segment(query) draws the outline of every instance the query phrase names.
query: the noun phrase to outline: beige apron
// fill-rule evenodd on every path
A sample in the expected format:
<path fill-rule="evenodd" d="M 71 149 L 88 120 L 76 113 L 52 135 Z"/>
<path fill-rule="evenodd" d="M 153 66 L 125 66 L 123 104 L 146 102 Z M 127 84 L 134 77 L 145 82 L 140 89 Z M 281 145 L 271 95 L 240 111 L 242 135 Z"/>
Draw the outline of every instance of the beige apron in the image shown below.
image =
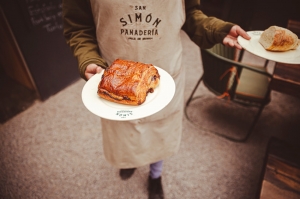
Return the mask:
<path fill-rule="evenodd" d="M 183 67 L 181 67 L 182 51 L 182 46 L 180 38 L 180 30 L 185 20 L 184 5 L 184 0 L 163 0 L 159 1 L 151 0 L 144 1 L 140 0 L 130 0 L 126 1 L 116 0 L 90 0 L 96 26 L 97 38 L 102 57 L 110 64 L 117 58 L 143 62 L 146 63 L 151 63 L 166 70 L 174 78 L 176 85 L 176 92 L 174 98 L 167 107 L 155 114 L 146 118 L 130 121 L 116 121 L 101 119 L 102 123 L 103 145 L 105 157 L 109 163 L 119 168 L 127 168 L 138 167 L 158 161 L 172 155 L 178 151 L 181 139 L 183 110 L 185 76 Z"/>

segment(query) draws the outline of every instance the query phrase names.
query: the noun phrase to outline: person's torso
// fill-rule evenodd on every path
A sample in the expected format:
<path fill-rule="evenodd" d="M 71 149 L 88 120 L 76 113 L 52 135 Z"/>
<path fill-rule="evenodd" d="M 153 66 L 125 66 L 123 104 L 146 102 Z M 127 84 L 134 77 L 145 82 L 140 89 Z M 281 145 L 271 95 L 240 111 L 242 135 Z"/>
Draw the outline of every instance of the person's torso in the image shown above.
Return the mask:
<path fill-rule="evenodd" d="M 179 72 L 181 65 L 181 58 L 182 48 L 180 38 L 180 31 L 185 19 L 184 4 L 184 0 L 160 0 L 162 1 L 149 0 L 145 1 L 141 0 L 131 0 L 127 1 L 113 0 L 90 0 L 96 26 L 97 38 L 102 57 L 110 64 L 118 58 L 153 64 L 164 69 L 174 76 Z"/>

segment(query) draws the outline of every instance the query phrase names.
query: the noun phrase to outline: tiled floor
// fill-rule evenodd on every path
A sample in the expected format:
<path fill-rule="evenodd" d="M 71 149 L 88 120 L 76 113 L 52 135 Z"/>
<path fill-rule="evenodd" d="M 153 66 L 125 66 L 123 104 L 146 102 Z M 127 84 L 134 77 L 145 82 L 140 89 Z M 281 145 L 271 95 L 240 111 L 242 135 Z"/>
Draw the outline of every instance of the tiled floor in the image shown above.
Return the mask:
<path fill-rule="evenodd" d="M 101 129 L 99 118 L 86 110 L 81 100 L 81 91 L 84 84 L 84 80 L 80 80 L 43 102 L 37 102 L 25 111 L 0 126 L 0 197 L 5 199 L 16 198 L 29 199 L 33 198 L 78 199 L 104 199 L 135 198 L 140 199 L 147 198 L 146 184 L 149 170 L 148 166 L 138 168 L 132 178 L 127 181 L 122 181 L 118 175 L 118 169 L 112 167 L 105 160 L 103 155 Z M 163 174 L 163 183 L 166 199 L 253 199 L 257 191 L 267 143 L 272 135 L 288 141 L 292 144 L 299 144 L 299 136 L 300 100 L 277 92 L 273 92 L 271 102 L 265 109 L 253 133 L 245 143 L 237 143 L 226 140 L 213 134 L 183 118 L 184 126 L 182 141 L 179 153 L 165 160 Z M 187 67 L 186 98 L 190 93 L 202 71 L 199 49 L 182 33 L 184 48 L 183 64 Z M 212 124 L 219 131 L 223 131 L 223 126 L 211 117 L 211 112 L 207 112 L 201 119 L 211 118 Z M 209 94 L 207 90 L 201 87 L 201 94 Z M 259 60 L 254 57 L 249 60 Z"/>

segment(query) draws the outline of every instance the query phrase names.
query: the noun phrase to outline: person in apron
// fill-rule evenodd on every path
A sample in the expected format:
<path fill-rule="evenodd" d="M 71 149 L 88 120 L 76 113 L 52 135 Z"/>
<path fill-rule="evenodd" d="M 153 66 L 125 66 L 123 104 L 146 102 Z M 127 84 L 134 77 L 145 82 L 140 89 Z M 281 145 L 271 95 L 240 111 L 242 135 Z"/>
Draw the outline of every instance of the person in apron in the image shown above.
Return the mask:
<path fill-rule="evenodd" d="M 103 149 L 106 160 L 115 167 L 120 169 L 120 175 L 122 179 L 127 179 L 134 173 L 135 168 L 150 164 L 150 170 L 148 188 L 150 198 L 164 198 L 161 178 L 163 159 L 174 154 L 178 151 L 181 138 L 184 101 L 185 69 L 182 65 L 182 46 L 180 38 L 180 31 L 184 30 L 197 45 L 202 48 L 208 48 L 217 43 L 221 43 L 241 49 L 236 39 L 240 35 L 245 38 L 250 39 L 244 30 L 237 25 L 212 17 L 208 17 L 199 10 L 200 1 L 194 0 L 174 0 L 170 1 L 140 0 L 130 0 L 126 1 L 114 0 L 63 0 L 64 35 L 78 61 L 79 69 L 81 77 L 86 80 L 107 67 L 117 58 L 153 64 L 167 71 L 174 79 L 176 86 L 174 98 L 164 109 L 146 118 L 129 121 L 115 121 L 101 118 L 103 142 Z"/>

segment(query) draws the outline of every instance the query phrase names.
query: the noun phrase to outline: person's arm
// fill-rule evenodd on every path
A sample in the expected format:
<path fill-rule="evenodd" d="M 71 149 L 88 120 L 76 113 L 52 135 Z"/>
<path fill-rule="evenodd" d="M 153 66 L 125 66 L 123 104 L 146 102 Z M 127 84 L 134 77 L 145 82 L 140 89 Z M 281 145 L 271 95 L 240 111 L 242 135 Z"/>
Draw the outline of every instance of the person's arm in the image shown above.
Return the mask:
<path fill-rule="evenodd" d="M 236 40 L 239 35 L 244 36 L 247 40 L 251 38 L 246 34 L 244 30 L 239 27 L 239 26 L 229 22 L 224 21 L 214 17 L 209 17 L 206 15 L 199 9 L 200 5 L 200 0 L 185 0 L 186 20 L 182 28 L 188 35 L 192 41 L 193 41 L 201 48 L 209 48 L 218 43 L 222 43 L 226 45 L 234 47 L 241 48 L 239 44 L 238 44 Z"/>
<path fill-rule="evenodd" d="M 101 71 L 100 67 L 105 68 L 107 67 L 107 64 L 103 58 L 101 58 L 100 53 L 97 42 L 94 22 L 90 6 L 89 0 L 63 0 L 62 3 L 63 19 L 64 29 L 63 33 L 67 43 L 71 48 L 75 57 L 77 58 L 78 62 L 79 69 L 80 75 L 83 79 L 87 80 L 94 74 Z"/>

